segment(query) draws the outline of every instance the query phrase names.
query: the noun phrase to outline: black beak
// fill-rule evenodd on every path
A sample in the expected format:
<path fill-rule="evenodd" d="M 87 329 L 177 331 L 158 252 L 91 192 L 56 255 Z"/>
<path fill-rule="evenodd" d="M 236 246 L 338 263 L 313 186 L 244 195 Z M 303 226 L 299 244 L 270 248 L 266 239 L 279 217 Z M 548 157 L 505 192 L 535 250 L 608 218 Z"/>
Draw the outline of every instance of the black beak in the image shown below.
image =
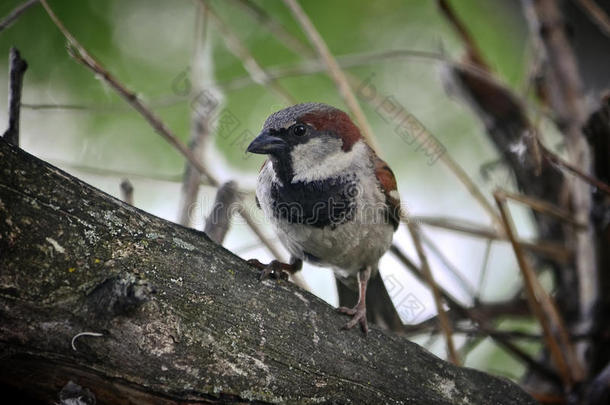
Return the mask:
<path fill-rule="evenodd" d="M 261 154 L 271 154 L 282 150 L 286 147 L 286 143 L 284 139 L 271 135 L 269 131 L 264 131 L 254 139 L 247 148 L 247 152 Z"/>

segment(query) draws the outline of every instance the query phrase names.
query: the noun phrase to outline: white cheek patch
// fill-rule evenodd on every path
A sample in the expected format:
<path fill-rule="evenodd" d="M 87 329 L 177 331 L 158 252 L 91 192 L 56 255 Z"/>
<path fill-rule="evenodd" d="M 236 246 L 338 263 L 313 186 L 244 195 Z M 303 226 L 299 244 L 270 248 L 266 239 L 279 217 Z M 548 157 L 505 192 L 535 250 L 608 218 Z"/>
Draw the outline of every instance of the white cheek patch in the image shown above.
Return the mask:
<path fill-rule="evenodd" d="M 394 199 L 396 200 L 400 200 L 400 195 L 398 191 L 396 190 L 392 190 L 389 192 L 389 196 Z"/>
<path fill-rule="evenodd" d="M 319 137 L 321 138 L 314 138 L 304 144 L 296 145 L 291 153 L 292 163 L 293 170 L 295 174 L 291 183 L 302 181 L 307 182 L 326 179 L 342 174 L 351 166 L 358 164 L 364 164 L 367 160 L 367 149 L 365 143 L 361 141 L 356 142 L 348 152 L 342 151 L 342 141 L 339 139 Z"/>

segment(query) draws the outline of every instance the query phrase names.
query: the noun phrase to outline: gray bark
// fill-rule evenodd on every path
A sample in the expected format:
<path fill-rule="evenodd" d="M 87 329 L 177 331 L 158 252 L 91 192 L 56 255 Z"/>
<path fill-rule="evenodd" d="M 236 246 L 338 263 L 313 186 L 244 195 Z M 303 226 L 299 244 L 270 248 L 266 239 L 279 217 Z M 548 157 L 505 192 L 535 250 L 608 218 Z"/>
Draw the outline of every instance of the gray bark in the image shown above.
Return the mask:
<path fill-rule="evenodd" d="M 99 403 L 207 403 L 230 402 L 467 404 L 534 404 L 533 400 L 516 385 L 507 380 L 446 363 L 407 339 L 373 328 L 366 338 L 356 331 L 341 331 L 345 319 L 320 299 L 285 281 L 257 281 L 257 273 L 239 258 L 208 239 L 206 234 L 162 220 L 117 200 L 0 139 L 0 386 L 30 398 L 53 403 L 70 380 L 93 393 Z M 73 337 L 82 332 L 96 332 L 103 336 L 82 335 L 73 341 Z"/>

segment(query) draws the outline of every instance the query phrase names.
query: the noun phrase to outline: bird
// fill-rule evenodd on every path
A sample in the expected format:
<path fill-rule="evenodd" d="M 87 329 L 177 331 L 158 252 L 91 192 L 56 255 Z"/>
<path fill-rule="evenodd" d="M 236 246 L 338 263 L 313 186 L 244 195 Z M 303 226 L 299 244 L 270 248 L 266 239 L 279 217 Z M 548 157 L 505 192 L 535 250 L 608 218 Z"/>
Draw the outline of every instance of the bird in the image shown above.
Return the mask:
<path fill-rule="evenodd" d="M 325 103 L 304 103 L 291 106 L 271 114 L 265 121 L 261 133 L 247 146 L 247 152 L 268 156 L 257 177 L 256 202 L 291 257 L 289 264 L 275 260 L 265 264 L 256 259 L 248 260 L 249 264 L 261 270 L 260 278 L 285 278 L 301 269 L 303 261 L 319 266 L 331 268 L 338 279 L 358 288 L 358 300 L 354 307 L 339 307 L 336 311 L 352 317 L 342 328 L 351 329 L 358 324 L 365 336 L 369 329 L 367 321 L 367 286 L 371 277 L 377 277 L 379 260 L 390 247 L 400 220 L 400 197 L 395 176 L 388 164 L 378 157 L 347 113 Z M 395 310 L 387 293 L 384 289 L 383 294 L 375 293 Z"/>

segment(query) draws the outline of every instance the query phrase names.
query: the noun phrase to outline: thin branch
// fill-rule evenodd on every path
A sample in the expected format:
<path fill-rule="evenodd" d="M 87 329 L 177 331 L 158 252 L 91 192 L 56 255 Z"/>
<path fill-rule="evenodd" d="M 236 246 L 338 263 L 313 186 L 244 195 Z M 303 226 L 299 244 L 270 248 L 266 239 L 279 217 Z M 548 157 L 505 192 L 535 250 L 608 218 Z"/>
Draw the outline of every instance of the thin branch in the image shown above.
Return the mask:
<path fill-rule="evenodd" d="M 194 155 L 183 142 L 179 140 L 155 114 L 143 104 L 136 94 L 132 92 L 128 89 L 98 63 L 80 44 L 65 27 L 48 5 L 46 0 L 40 0 L 51 19 L 66 38 L 71 46 L 71 50 L 70 55 L 76 60 L 97 74 L 109 85 L 130 105 L 144 117 L 154 129 L 186 158 L 188 162 L 207 178 L 212 186 L 219 187 L 219 182 Z M 278 251 L 264 235 L 257 225 L 247 212 L 242 210 L 240 213 L 254 233 L 258 236 L 271 253 L 279 259 L 281 256 Z"/>
<path fill-rule="evenodd" d="M 534 241 L 529 241 L 521 239 L 516 240 L 523 248 L 532 253 L 535 253 L 541 256 L 551 259 L 559 264 L 566 265 L 574 258 L 574 251 L 572 247 L 566 247 L 564 243 L 558 242 L 540 240 Z"/>
<path fill-rule="evenodd" d="M 610 18 L 601 7 L 596 4 L 594 0 L 575 0 L 576 3 L 588 14 L 592 21 L 594 21 L 605 35 L 610 37 Z"/>
<path fill-rule="evenodd" d="M 346 69 L 355 67 L 378 64 L 384 61 L 390 61 L 408 59 L 427 61 L 442 63 L 452 63 L 467 71 L 475 71 L 480 74 L 485 74 L 477 67 L 468 63 L 460 63 L 451 61 L 448 57 L 439 53 L 419 50 L 401 49 L 390 50 L 372 51 L 336 56 L 337 62 L 342 69 Z M 315 74 L 326 71 L 326 67 L 323 62 L 316 60 L 307 60 L 299 63 L 282 66 L 270 67 L 266 69 L 268 75 L 273 79 Z M 244 76 L 216 83 L 220 88 L 228 91 L 240 89 L 254 83 L 250 76 Z M 356 87 L 360 81 L 356 79 L 347 72 L 345 72 L 351 85 Z"/>
<path fill-rule="evenodd" d="M 247 212 L 245 209 L 240 210 L 240 214 L 246 222 L 247 224 L 263 244 L 275 258 L 281 261 L 284 256 L 281 252 L 272 242 L 272 238 L 268 238 L 262 231 L 258 225 L 254 220 Z M 299 276 L 299 273 L 294 274 Z"/>
<path fill-rule="evenodd" d="M 440 159 L 459 180 L 487 213 L 495 226 L 499 228 L 500 221 L 496 212 L 487 199 L 480 190 L 470 178 L 464 169 L 447 153 L 443 153 Z"/>
<path fill-rule="evenodd" d="M 440 9 L 443 15 L 453 27 L 460 38 L 466 47 L 468 55 L 473 63 L 483 69 L 489 70 L 489 67 L 485 61 L 481 51 L 470 33 L 455 11 L 450 5 L 447 0 L 437 0 Z"/>
<path fill-rule="evenodd" d="M 198 195 L 201 176 L 194 167 L 187 162 L 184 172 L 178 214 L 178 223 L 184 226 L 192 226 L 194 219 L 192 215 L 192 208 L 196 204 Z M 194 86 L 194 90 L 195 94 L 200 94 L 202 90 L 201 81 L 198 74 L 201 69 L 201 55 L 206 45 L 207 36 L 206 34 L 208 14 L 204 12 L 204 8 L 202 3 L 197 4 L 195 37 L 192 61 L 191 76 L 191 82 Z M 198 108 L 191 108 L 191 136 L 188 147 L 192 151 L 194 155 L 202 159 L 204 155 L 205 145 L 210 133 L 210 117 L 213 111 L 204 111 L 200 112 Z"/>
<path fill-rule="evenodd" d="M 374 51 L 348 54 L 337 56 L 337 62 L 344 69 L 375 64 L 385 61 L 391 61 L 407 59 L 430 61 L 442 63 L 454 63 L 466 70 L 477 70 L 477 68 L 468 64 L 452 62 L 444 55 L 434 52 L 405 49 Z M 22 103 L 22 108 L 36 111 L 55 110 L 89 111 L 95 113 L 131 112 L 131 108 L 120 105 L 72 104 Z M 290 77 L 315 74 L 326 71 L 324 64 L 317 60 L 307 60 L 299 63 L 269 67 L 265 69 L 270 78 L 274 80 Z M 226 92 L 238 90 L 256 84 L 250 75 L 246 75 L 222 81 L 203 84 L 208 87 L 215 87 Z M 147 105 L 153 109 L 171 107 L 191 100 L 192 94 L 183 96 L 173 96 L 151 102 Z M 357 83 L 357 82 L 350 79 L 350 83 Z"/>
<path fill-rule="evenodd" d="M 490 227 L 476 223 L 456 218 L 420 216 L 414 216 L 410 219 L 417 223 L 449 230 L 477 237 L 494 240 L 498 240 L 503 239 L 503 235 L 494 229 Z"/>
<path fill-rule="evenodd" d="M 453 341 L 452 332 L 452 328 L 442 303 L 440 293 L 431 271 L 427 258 L 422 245 L 418 228 L 413 222 L 409 222 L 408 227 L 420 260 L 425 279 L 432 292 L 438 315 L 439 324 L 446 340 L 448 357 L 451 362 L 457 365 L 460 363 Z"/>
<path fill-rule="evenodd" d="M 586 173 L 551 151 L 540 143 L 540 147 L 546 159 L 564 169 L 575 175 L 584 181 L 606 193 L 610 195 L 610 185 L 609 185 Z"/>
<path fill-rule="evenodd" d="M 545 201 L 532 197 L 517 193 L 502 190 L 497 191 L 497 193 L 503 199 L 510 199 L 525 204 L 534 210 L 544 214 L 552 216 L 572 225 L 577 228 L 586 229 L 587 224 L 579 223 L 572 217 L 571 213 L 559 207 Z"/>
<path fill-rule="evenodd" d="M 441 262 L 444 266 L 447 271 L 453 276 L 460 286 L 468 296 L 473 297 L 476 295 L 475 289 L 471 284 L 456 266 L 444 255 L 442 251 L 432 238 L 429 238 L 424 232 L 420 232 L 421 238 L 423 242 L 434 254 Z"/>
<path fill-rule="evenodd" d="M 413 275 L 423 284 L 427 284 L 427 279 L 423 270 L 412 261 L 396 244 L 392 244 L 390 251 L 406 268 L 410 270 Z M 457 311 L 461 311 L 465 314 L 467 311 L 465 307 L 450 293 L 441 286 L 437 284 L 438 291 L 444 300 L 448 303 L 449 307 Z"/>
<path fill-rule="evenodd" d="M 179 140 L 163 122 L 145 105 L 136 94 L 127 88 L 120 82 L 88 53 L 66 28 L 49 6 L 46 0 L 40 0 L 43 6 L 54 23 L 69 42 L 69 53 L 74 59 L 88 68 L 98 75 L 109 85 L 130 105 L 144 117 L 153 128 L 159 134 L 175 148 L 201 173 L 207 177 L 212 185 L 218 186 L 218 183 L 204 166 L 194 155 L 183 142 Z"/>
<path fill-rule="evenodd" d="M 229 50 L 241 61 L 243 66 L 254 82 L 265 86 L 268 88 L 288 105 L 296 104 L 296 100 L 274 79 L 262 68 L 248 49 L 232 30 L 210 6 L 208 2 L 204 0 L 200 0 L 206 13 L 208 13 L 215 25 L 221 33 L 223 41 Z"/>
<path fill-rule="evenodd" d="M 408 132 L 410 137 L 417 139 L 418 144 L 423 148 L 428 156 L 438 158 L 458 179 L 471 195 L 481 206 L 488 215 L 497 229 L 501 229 L 501 222 L 495 209 L 478 187 L 461 166 L 457 163 L 446 149 L 427 129 L 415 116 L 407 111 L 401 106 L 397 121 L 401 129 Z M 377 110 L 384 102 L 386 97 L 378 92 L 373 90 L 372 94 L 363 97 L 372 108 Z M 350 75 L 348 79 L 352 86 L 362 88 L 365 84 L 355 77 Z"/>
<path fill-rule="evenodd" d="M 504 336 L 501 334 L 497 334 L 494 332 L 486 331 L 489 335 L 498 345 L 523 362 L 532 370 L 543 376 L 548 380 L 552 382 L 559 383 L 560 381 L 556 373 L 546 365 L 536 360 Z"/>
<path fill-rule="evenodd" d="M 445 290 L 439 286 L 438 291 L 444 298 L 451 309 L 448 313 L 455 319 L 464 318 L 468 319 L 477 325 L 481 331 L 489 336 L 500 346 L 520 360 L 524 362 L 533 370 L 550 381 L 555 382 L 559 381 L 557 375 L 545 365 L 534 359 L 526 353 L 506 339 L 502 334 L 496 334 L 494 330 L 487 326 L 488 321 L 498 316 L 503 316 L 514 313 L 515 303 L 519 304 L 518 314 L 526 315 L 521 309 L 520 301 L 511 301 L 506 303 L 492 304 L 486 304 L 471 308 L 465 308 Z M 426 282 L 423 275 L 423 271 L 416 266 L 396 245 L 392 245 L 390 251 L 422 282 Z M 404 330 L 407 334 L 415 332 L 419 332 L 434 325 L 438 325 L 439 315 L 416 325 L 405 325 Z"/>
<path fill-rule="evenodd" d="M 515 305 L 513 301 L 506 303 L 481 305 L 477 307 L 466 309 L 445 290 L 440 286 L 438 286 L 439 293 L 444 298 L 451 309 L 449 313 L 454 317 L 457 315 L 470 320 L 477 325 L 481 331 L 491 337 L 499 345 L 512 354 L 518 359 L 526 363 L 533 370 L 549 380 L 554 382 L 558 381 L 557 375 L 545 365 L 537 361 L 509 341 L 501 334 L 495 334 L 493 329 L 487 326 L 489 319 L 508 313 L 508 309 L 513 310 Z M 395 244 L 389 250 L 421 281 L 426 283 L 424 272 L 413 263 Z M 436 316 L 417 325 L 405 325 L 404 328 L 405 333 L 420 332 L 425 328 L 435 325 L 439 325 L 440 316 Z"/>
<path fill-rule="evenodd" d="M 486 243 L 486 246 L 483 261 L 479 275 L 477 285 L 476 293 L 474 299 L 475 304 L 479 302 L 484 289 L 489 261 L 493 241 L 489 238 Z"/>
<path fill-rule="evenodd" d="M 66 171 L 74 170 L 98 176 L 125 178 L 123 177 L 137 178 L 157 181 L 162 182 L 179 183 L 181 180 L 181 174 L 155 174 L 140 172 L 133 172 L 118 170 L 107 168 L 97 167 L 79 164 L 51 158 L 45 160 L 57 166 L 65 168 Z M 201 184 L 208 185 L 206 181 Z"/>
<path fill-rule="evenodd" d="M 80 112 L 80 111 L 103 114 L 111 113 L 132 112 L 133 108 L 130 106 L 126 106 L 123 104 L 82 104 L 42 103 L 38 104 L 26 103 L 22 103 L 22 108 L 35 111 L 60 110 Z M 155 109 L 171 107 L 190 100 L 189 96 L 173 96 L 149 102 L 148 106 L 152 109 Z"/>
<path fill-rule="evenodd" d="M 19 51 L 13 47 L 10 49 L 9 60 L 10 67 L 9 76 L 9 114 L 8 129 L 4 132 L 3 136 L 6 141 L 16 146 L 19 146 L 19 134 L 20 118 L 21 98 L 23 82 L 23 78 L 28 66 L 27 62 L 21 58 Z"/>
<path fill-rule="evenodd" d="M 29 0 L 14 8 L 0 23 L 0 32 L 1 32 L 9 27 L 26 11 L 33 6 L 39 2 L 39 0 Z"/>
<path fill-rule="evenodd" d="M 296 0 L 284 0 L 284 3 L 287 5 L 314 47 L 319 56 L 325 64 L 329 74 L 335 83 L 350 112 L 352 113 L 364 137 L 372 148 L 377 151 L 379 150 L 377 143 L 372 130 L 355 96 L 345 75 L 323 39 L 307 15 Z"/>
<path fill-rule="evenodd" d="M 274 38 L 285 44 L 287 48 L 300 55 L 311 57 L 315 56 L 315 54 L 311 48 L 291 33 L 276 19 L 267 13 L 265 9 L 259 6 L 250 0 L 233 0 L 233 3 L 246 12 L 255 19 L 257 23 L 264 26 L 272 33 Z"/>
<path fill-rule="evenodd" d="M 559 370 L 563 382 L 566 387 L 571 387 L 574 382 L 574 377 L 568 365 L 568 362 L 561 349 L 559 343 L 555 337 L 553 331 L 548 315 L 540 301 L 549 299 L 544 290 L 540 285 L 524 254 L 521 246 L 517 241 L 512 218 L 506 206 L 506 200 L 501 193 L 495 193 L 494 195 L 505 225 L 506 232 L 510 240 L 523 276 L 525 288 L 531 310 L 534 315 L 538 320 L 542 328 L 546 344 L 555 363 Z"/>
<path fill-rule="evenodd" d="M 513 331 L 495 330 L 493 333 L 497 336 L 501 336 L 507 339 L 512 340 L 527 340 L 532 341 L 538 343 L 543 339 L 543 336 L 539 334 L 517 331 Z M 461 333 L 472 336 L 476 336 L 487 335 L 487 333 L 478 328 L 467 327 L 459 326 L 455 326 L 454 329 L 455 333 Z"/>
<path fill-rule="evenodd" d="M 417 223 L 435 227 L 490 240 L 507 240 L 506 234 L 497 232 L 489 227 L 460 219 L 437 217 L 415 216 L 410 219 Z M 573 255 L 573 252 L 566 248 L 560 243 L 541 240 L 528 241 L 519 238 L 518 242 L 527 250 L 538 254 L 565 262 Z"/>

